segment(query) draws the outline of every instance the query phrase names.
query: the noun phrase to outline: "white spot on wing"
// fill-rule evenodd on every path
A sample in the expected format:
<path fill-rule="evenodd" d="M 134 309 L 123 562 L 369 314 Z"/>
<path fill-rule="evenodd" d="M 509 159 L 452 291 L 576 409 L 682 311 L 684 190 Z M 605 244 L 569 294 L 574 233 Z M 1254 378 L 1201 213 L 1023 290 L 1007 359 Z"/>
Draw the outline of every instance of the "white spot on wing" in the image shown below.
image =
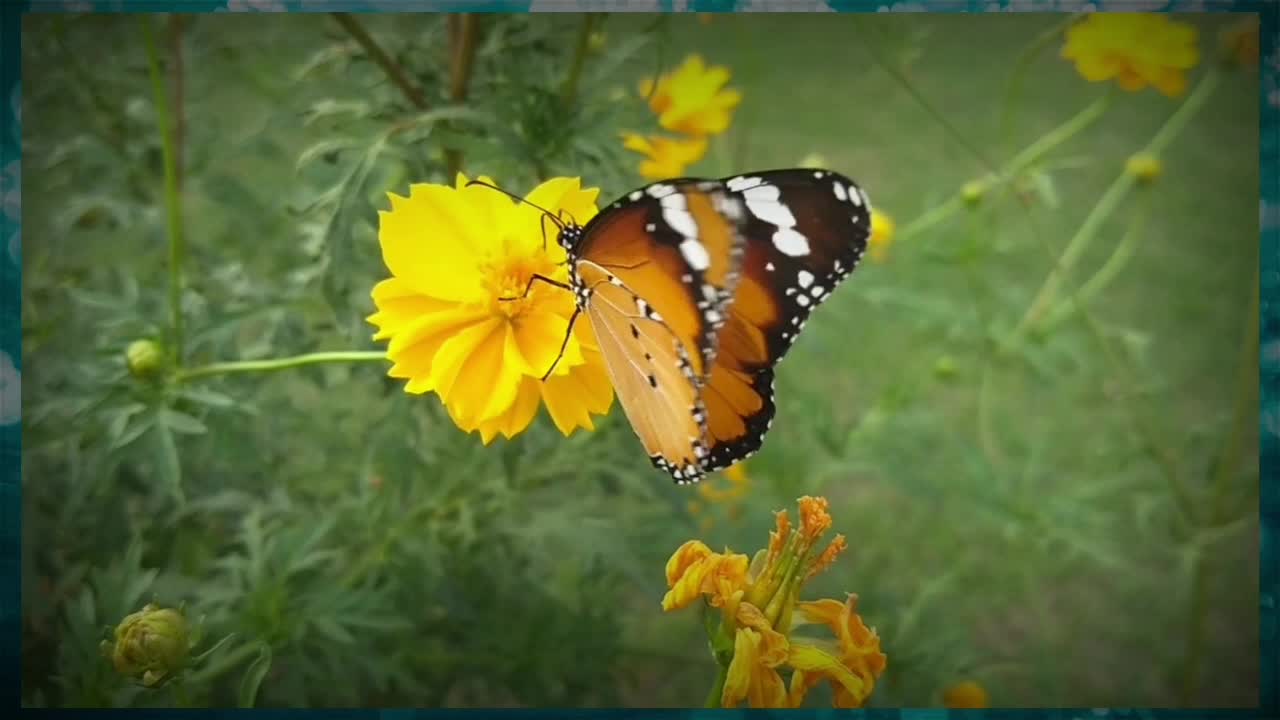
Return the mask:
<path fill-rule="evenodd" d="M 639 200 L 643 195 L 641 191 L 637 190 L 631 193 L 628 197 L 632 202 Z"/>
<path fill-rule="evenodd" d="M 863 206 L 863 197 L 857 187 L 850 186 L 848 190 L 848 200 L 856 206 Z"/>
<path fill-rule="evenodd" d="M 651 186 L 647 189 L 647 193 L 652 197 L 659 199 L 663 198 L 675 192 L 675 187 L 665 184 L 656 184 Z"/>
<path fill-rule="evenodd" d="M 837 182 L 832 184 L 833 191 L 837 199 L 841 201 L 847 201 L 848 197 L 844 187 L 839 183 Z"/>
<path fill-rule="evenodd" d="M 732 191 L 736 192 L 740 192 L 759 185 L 763 182 L 761 178 L 755 177 L 740 176 L 731 179 L 726 182 L 726 186 Z"/>
<path fill-rule="evenodd" d="M 685 260 L 694 270 L 700 271 L 704 271 L 710 266 L 710 259 L 709 254 L 703 244 L 695 239 L 687 239 L 681 243 L 680 250 Z M 692 224 L 692 218 L 685 212 L 685 215 Z M 682 234 L 689 235 L 689 233 L 682 232 Z"/>
<path fill-rule="evenodd" d="M 796 303 L 802 307 L 807 307 L 810 302 L 809 297 L 805 295 L 798 295 L 796 298 Z"/>
<path fill-rule="evenodd" d="M 776 248 L 784 254 L 795 257 L 806 256 L 809 252 L 809 243 L 805 236 L 789 227 L 776 231 L 772 240 Z"/>
<path fill-rule="evenodd" d="M 776 269 L 774 264 L 771 261 L 766 263 L 765 268 L 766 270 L 771 272 L 775 270 Z"/>
<path fill-rule="evenodd" d="M 811 273 L 806 270 L 800 270 L 797 276 L 797 279 L 800 287 L 805 288 L 809 287 L 813 282 L 815 278 Z"/>

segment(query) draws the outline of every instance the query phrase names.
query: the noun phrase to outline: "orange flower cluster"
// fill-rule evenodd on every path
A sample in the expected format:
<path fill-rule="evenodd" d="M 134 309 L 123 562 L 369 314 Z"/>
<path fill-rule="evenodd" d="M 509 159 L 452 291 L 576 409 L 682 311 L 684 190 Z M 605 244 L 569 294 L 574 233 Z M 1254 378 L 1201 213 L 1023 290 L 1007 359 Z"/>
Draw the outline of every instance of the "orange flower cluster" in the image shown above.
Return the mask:
<path fill-rule="evenodd" d="M 768 545 L 749 562 L 746 555 L 714 552 L 701 541 L 691 540 L 682 545 L 667 562 L 666 573 L 669 590 L 661 602 L 665 612 L 685 608 L 700 599 L 721 610 L 722 620 L 712 647 L 724 648 L 727 658 L 720 707 L 735 707 L 745 701 L 753 708 L 798 708 L 811 688 L 826 680 L 834 690 L 834 706 L 842 708 L 862 707 L 888 663 L 876 632 L 867 626 L 857 611 L 857 595 L 849 594 L 844 601 L 832 599 L 801 601 L 798 593 L 808 580 L 829 568 L 847 547 L 845 536 L 838 534 L 820 551 L 819 542 L 832 526 L 826 498 L 805 496 L 799 499 L 800 527 L 793 528 L 785 510 L 776 513 L 776 524 Z M 832 634 L 830 638 L 801 637 L 792 631 L 804 625 L 823 626 Z M 784 682 L 782 672 L 790 671 L 790 679 Z"/>

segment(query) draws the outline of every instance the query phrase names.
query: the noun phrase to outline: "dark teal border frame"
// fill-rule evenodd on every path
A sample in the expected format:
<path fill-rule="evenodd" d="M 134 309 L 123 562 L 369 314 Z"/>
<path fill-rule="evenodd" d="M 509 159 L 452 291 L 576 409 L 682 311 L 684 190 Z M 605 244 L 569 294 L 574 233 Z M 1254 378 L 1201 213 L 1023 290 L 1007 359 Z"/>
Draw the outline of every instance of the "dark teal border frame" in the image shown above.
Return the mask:
<path fill-rule="evenodd" d="M 1253 710 L 1068 709 L 1034 710 L 942 710 L 786 711 L 714 710 L 662 711 L 612 710 L 503 710 L 499 711 L 415 710 L 301 711 L 314 717 L 394 720 L 471 718 L 499 716 L 563 720 L 599 717 L 621 718 L 749 716 L 787 716 L 801 718 L 858 717 L 873 720 L 943 720 L 954 717 L 1053 720 L 1102 720 L 1145 717 L 1154 720 L 1238 720 L 1280 717 L 1280 650 L 1277 621 L 1280 562 L 1277 535 L 1280 530 L 1280 487 L 1274 478 L 1280 458 L 1280 434 L 1266 430 L 1266 417 L 1280 417 L 1280 241 L 1280 99 L 1272 103 L 1273 94 L 1280 98 L 1280 0 L 1201 0 L 1179 1 L 1092 0 L 1089 4 L 1101 11 L 1166 11 L 1260 13 L 1261 22 L 1260 53 L 1260 387 L 1259 428 L 1260 498 L 1260 705 Z M 21 116 L 20 54 L 22 14 L 50 12 L 207 12 L 226 11 L 229 0 L 0 0 L 0 366 L 8 359 L 21 375 L 21 292 L 20 215 L 12 209 L 20 204 Z M 21 423 L 0 426 L 0 679 L 1 707 L 20 708 L 21 656 L 21 468 Z M 562 11 L 807 11 L 819 6 L 819 0 L 541 0 L 540 7 Z M 292 12 L 373 12 L 422 11 L 528 12 L 531 0 L 274 0 L 270 5 Z M 985 12 L 995 10 L 1062 12 L 1082 9 L 1085 0 L 917 0 L 910 5 L 932 12 Z M 839 12 L 873 12 L 893 5 L 892 0 L 825 0 L 825 5 Z M 20 396 L 20 384 L 0 376 L 0 396 L 6 404 Z M 211 717 L 221 713 L 206 711 L 165 712 L 165 717 Z M 121 710 L 96 712 L 104 717 L 129 717 L 154 711 Z M 250 710 L 261 717 L 296 716 L 294 711 Z M 40 711 L 60 715 L 70 711 Z"/>

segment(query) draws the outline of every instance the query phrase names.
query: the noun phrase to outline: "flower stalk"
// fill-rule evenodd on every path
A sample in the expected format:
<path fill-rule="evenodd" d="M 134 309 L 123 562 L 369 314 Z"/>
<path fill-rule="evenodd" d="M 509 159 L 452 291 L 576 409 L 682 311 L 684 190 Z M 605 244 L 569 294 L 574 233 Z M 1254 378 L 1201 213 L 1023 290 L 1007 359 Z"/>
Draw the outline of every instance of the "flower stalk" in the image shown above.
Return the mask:
<path fill-rule="evenodd" d="M 370 58 L 374 61 L 414 107 L 420 110 L 426 110 L 428 106 L 423 90 L 411 80 L 402 67 L 383 50 L 357 19 L 348 13 L 336 13 L 330 13 L 335 21 L 357 42 Z"/>
<path fill-rule="evenodd" d="M 1020 340 L 1031 327 L 1041 320 L 1054 301 L 1065 277 L 1079 260 L 1095 238 L 1100 227 L 1109 219 L 1137 182 L 1137 177 L 1125 171 L 1113 181 L 1067 245 L 1039 291 L 1005 344 L 1006 348 Z M 1157 157 L 1180 132 L 1208 99 L 1218 83 L 1220 74 L 1212 68 L 1197 85 L 1191 94 L 1150 141 L 1142 152 Z"/>
<path fill-rule="evenodd" d="M 378 351 L 332 351 L 312 353 L 295 356 L 262 360 L 221 362 L 180 370 L 176 375 L 177 381 L 182 382 L 210 376 L 239 373 L 268 372 L 319 364 L 386 361 L 386 353 Z"/>
<path fill-rule="evenodd" d="M 164 183 L 163 188 L 166 212 L 169 255 L 169 282 L 170 340 L 168 344 L 174 365 L 181 365 L 183 358 L 183 324 L 182 301 L 184 279 L 183 266 L 185 248 L 181 199 L 178 184 L 178 153 L 171 119 L 168 93 L 161 75 L 159 55 L 151 18 L 145 16 L 141 21 L 157 120 L 161 136 Z"/>
<path fill-rule="evenodd" d="M 573 57 L 562 90 L 562 97 L 565 108 L 568 109 L 572 107 L 576 100 L 578 88 L 586 57 L 590 48 L 592 34 L 597 18 L 596 13 L 586 13 L 583 18 L 579 31 Z"/>
<path fill-rule="evenodd" d="M 474 14 L 449 15 L 449 21 L 451 44 L 451 60 L 449 97 L 452 103 L 459 104 L 466 101 L 478 42 L 478 20 Z M 445 148 L 446 180 L 451 180 L 462 170 L 463 158 L 461 150 L 454 148 Z"/>

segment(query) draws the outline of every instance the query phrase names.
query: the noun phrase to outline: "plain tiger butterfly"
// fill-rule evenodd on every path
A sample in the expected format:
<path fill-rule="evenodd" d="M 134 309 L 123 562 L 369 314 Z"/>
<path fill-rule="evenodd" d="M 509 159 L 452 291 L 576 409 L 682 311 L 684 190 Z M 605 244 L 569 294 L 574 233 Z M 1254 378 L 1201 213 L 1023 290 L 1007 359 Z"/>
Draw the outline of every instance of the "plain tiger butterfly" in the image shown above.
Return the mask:
<path fill-rule="evenodd" d="M 846 176 L 826 170 L 784 168 L 719 179 L 680 178 L 653 183 L 626 194 L 583 225 L 546 213 L 559 228 L 558 241 L 568 255 L 570 283 L 535 275 L 529 282 L 544 281 L 574 293 L 576 305 L 564 343 L 581 315 L 589 319 L 623 410 L 653 464 L 680 484 L 695 483 L 711 472 L 729 467 L 759 450 L 774 418 L 774 370 L 794 342 L 808 318 L 859 263 L 871 234 L 871 208 L 865 191 Z"/>

